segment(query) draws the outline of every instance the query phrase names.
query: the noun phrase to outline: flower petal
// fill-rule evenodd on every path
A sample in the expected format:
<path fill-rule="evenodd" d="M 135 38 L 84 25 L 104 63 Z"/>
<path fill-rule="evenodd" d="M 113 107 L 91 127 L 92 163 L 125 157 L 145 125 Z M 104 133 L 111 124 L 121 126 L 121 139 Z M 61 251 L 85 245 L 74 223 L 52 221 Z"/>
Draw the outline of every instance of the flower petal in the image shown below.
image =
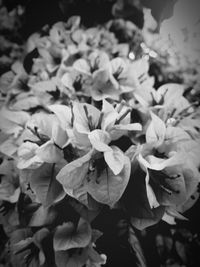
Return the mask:
<path fill-rule="evenodd" d="M 125 156 L 123 152 L 117 147 L 116 146 L 112 146 L 112 150 L 111 150 L 104 152 L 104 156 L 105 160 L 109 167 L 113 172 L 115 175 L 119 174 L 122 170 L 124 166 Z"/>
<path fill-rule="evenodd" d="M 102 110 L 103 116 L 101 126 L 102 130 L 107 130 L 107 131 L 111 128 L 113 127 L 115 122 L 118 117 L 118 113 L 115 109 L 109 102 L 104 99 L 102 105 Z"/>
<path fill-rule="evenodd" d="M 91 158 L 92 153 L 91 151 L 84 156 L 78 159 L 73 161 L 62 168 L 58 174 L 56 178 L 63 186 L 64 188 L 69 189 L 69 188 L 74 189 L 79 187 L 82 183 L 88 172 L 89 164 L 89 162 Z"/>
<path fill-rule="evenodd" d="M 96 150 L 101 152 L 112 151 L 112 150 L 107 144 L 111 141 L 108 133 L 97 129 L 98 130 L 94 130 L 90 133 L 89 133 L 88 137 L 92 145 Z"/>
<path fill-rule="evenodd" d="M 74 248 L 81 248 L 85 247 L 90 243 L 92 235 L 92 231 L 89 223 L 81 219 L 78 225 L 78 227 L 76 231 L 74 231 L 74 227 L 73 223 L 69 222 L 65 223 L 62 225 L 58 226 L 55 232 L 54 237 L 53 243 L 55 251 L 66 250 L 68 250 Z"/>
<path fill-rule="evenodd" d="M 62 160 L 64 156 L 63 153 L 63 151 L 54 145 L 54 144 L 51 139 L 50 141 L 46 142 L 45 144 L 41 146 L 37 149 L 36 154 L 39 158 L 45 162 L 50 163 L 56 163 Z"/>
<path fill-rule="evenodd" d="M 157 143 L 157 146 L 161 144 L 164 140 L 166 132 L 166 127 L 164 122 L 156 115 L 152 112 L 151 111 L 151 115 L 152 121 L 150 123 L 149 127 L 147 128 L 146 135 L 146 142 L 149 143 Z"/>
<path fill-rule="evenodd" d="M 91 178 L 88 184 L 88 191 L 95 200 L 101 203 L 106 204 L 112 207 L 121 197 L 128 183 L 130 175 L 131 167 L 130 161 L 128 157 L 124 156 L 123 162 L 124 162 L 123 166 L 121 171 L 116 175 L 109 168 L 104 170 L 103 171 L 98 178 L 98 181 L 96 181 L 95 177 L 91 177 Z M 96 173 L 93 174 L 96 176 Z"/>
<path fill-rule="evenodd" d="M 71 119 L 72 117 L 70 108 L 68 106 L 55 104 L 53 105 L 48 106 L 48 108 L 56 115 L 58 119 L 61 124 L 61 127 L 65 130 L 67 128 L 71 128 Z"/>

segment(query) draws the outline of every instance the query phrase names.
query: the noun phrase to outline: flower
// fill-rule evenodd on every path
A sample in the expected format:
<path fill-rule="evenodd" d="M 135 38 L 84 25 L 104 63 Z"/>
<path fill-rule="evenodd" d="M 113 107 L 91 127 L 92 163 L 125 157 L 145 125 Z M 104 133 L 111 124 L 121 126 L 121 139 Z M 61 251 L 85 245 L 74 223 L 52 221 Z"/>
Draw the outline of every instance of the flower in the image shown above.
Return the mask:
<path fill-rule="evenodd" d="M 86 266 L 100 266 L 106 262 L 106 259 L 95 250 L 93 242 L 97 240 L 101 234 L 98 230 L 92 230 L 89 224 L 85 221 L 81 219 L 78 224 L 76 228 L 72 222 L 66 223 L 57 227 L 54 237 L 55 258 L 56 262 L 60 267 L 62 263 L 63 264 L 67 264 L 69 265 L 76 264 L 76 266 L 82 266 L 86 263 Z M 72 253 L 70 253 L 69 249 L 73 248 Z"/>
<path fill-rule="evenodd" d="M 12 111 L 4 107 L 3 106 L 0 112 L 1 133 L 2 135 L 3 133 L 3 139 L 0 145 L 0 151 L 6 155 L 10 157 L 13 157 L 17 151 L 18 147 L 21 143 L 25 129 L 25 125 L 29 118 L 30 118 L 29 114 L 23 111 Z"/>
<path fill-rule="evenodd" d="M 165 126 L 164 122 L 152 113 L 152 120 L 146 132 L 146 136 L 147 144 L 144 144 L 138 156 L 138 160 L 142 168 L 146 173 L 146 178 L 145 178 L 147 190 L 147 196 L 151 207 L 155 208 L 161 205 L 167 207 L 170 211 L 170 208 L 179 211 L 180 207 L 186 203 L 195 192 L 200 178 L 198 170 L 186 152 L 180 147 L 179 142 L 190 140 L 190 136 L 183 130 L 177 127 Z M 175 212 L 172 216 L 178 216 Z"/>
<path fill-rule="evenodd" d="M 14 164 L 14 162 L 5 158 L 1 164 L 0 167 L 1 182 L 0 185 L 0 200 L 3 201 L 1 200 L 7 201 L 11 203 L 16 203 L 18 200 L 20 192 L 18 176 L 17 178 L 16 171 L 16 167 Z"/>
<path fill-rule="evenodd" d="M 105 100 L 103 102 L 102 111 L 88 104 L 74 103 L 72 110 L 73 122 L 71 137 L 72 144 L 80 150 L 80 155 L 84 152 L 83 156 L 69 163 L 63 168 L 62 168 L 57 176 L 57 180 L 62 184 L 66 193 L 80 200 L 81 195 L 86 197 L 87 193 L 91 194 L 93 198 L 99 202 L 112 205 L 119 200 L 127 184 L 130 171 L 130 162 L 128 157 L 116 146 L 108 145 L 113 141 L 118 139 L 129 131 L 141 131 L 141 125 L 137 123 L 130 123 L 130 110 L 124 104 L 118 105 L 115 108 Z M 63 121 L 62 125 L 69 126 L 69 122 L 62 112 L 69 112 L 69 109 L 60 106 L 52 106 L 54 111 L 60 120 Z M 113 191 L 114 187 L 118 188 L 117 194 Z M 108 184 L 108 188 L 104 188 L 106 183 Z"/>
<path fill-rule="evenodd" d="M 29 130 L 32 136 L 25 140 L 23 144 L 18 148 L 18 162 L 17 166 L 21 169 L 28 168 L 36 168 L 40 166 L 44 162 L 50 163 L 54 163 L 58 162 L 63 159 L 64 155 L 62 149 L 65 145 L 67 143 L 68 137 L 65 131 L 60 127 L 56 117 L 54 115 L 42 113 L 36 113 L 29 120 L 26 125 L 27 130 Z"/>
<path fill-rule="evenodd" d="M 23 62 L 13 64 L 11 70 L 1 78 L 0 143 L 1 160 L 0 169 L 0 219 L 8 239 L 11 253 L 8 264 L 27 265 L 98 267 L 106 263 L 106 256 L 98 253 L 95 249 L 95 244 L 101 233 L 91 227 L 103 229 L 102 220 L 106 218 L 105 213 L 112 214 L 111 208 L 117 216 L 122 212 L 127 221 L 120 231 L 119 237 L 133 245 L 130 226 L 143 229 L 162 220 L 174 225 L 176 219 L 185 220 L 184 212 L 192 206 L 199 197 L 200 167 L 199 155 L 200 141 L 200 117 L 197 96 L 192 94 L 195 83 L 180 84 L 174 83 L 173 78 L 164 78 L 165 68 L 161 77 L 155 73 L 154 65 L 159 59 L 159 53 L 148 48 L 141 33 L 133 23 L 119 19 L 110 21 L 104 25 L 94 27 L 87 29 L 80 24 L 80 17 L 74 16 L 66 22 L 59 22 L 51 26 L 45 26 L 40 33 L 33 34 L 28 40 L 26 53 Z M 114 6 L 118 9 L 120 1 Z"/>

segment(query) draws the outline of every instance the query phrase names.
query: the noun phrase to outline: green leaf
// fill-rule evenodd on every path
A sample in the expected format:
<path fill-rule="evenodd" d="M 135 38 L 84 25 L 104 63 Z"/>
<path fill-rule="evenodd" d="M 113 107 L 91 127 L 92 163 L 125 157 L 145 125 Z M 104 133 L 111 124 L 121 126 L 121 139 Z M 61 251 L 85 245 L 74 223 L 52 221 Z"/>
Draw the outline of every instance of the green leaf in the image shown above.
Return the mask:
<path fill-rule="evenodd" d="M 66 250 L 74 248 L 83 248 L 87 246 L 90 243 L 92 235 L 92 231 L 89 223 L 81 219 L 79 222 L 77 229 L 75 229 L 75 226 L 70 222 L 65 223 L 62 225 L 57 227 L 54 237 L 54 247 L 55 251 Z"/>

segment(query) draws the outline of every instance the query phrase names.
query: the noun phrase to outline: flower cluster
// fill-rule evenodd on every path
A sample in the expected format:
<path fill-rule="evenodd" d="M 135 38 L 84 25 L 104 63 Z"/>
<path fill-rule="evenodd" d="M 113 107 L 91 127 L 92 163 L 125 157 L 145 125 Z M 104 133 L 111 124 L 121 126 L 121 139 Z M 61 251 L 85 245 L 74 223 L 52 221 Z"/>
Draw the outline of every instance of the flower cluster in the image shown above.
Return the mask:
<path fill-rule="evenodd" d="M 10 262 L 15 265 L 54 266 L 100 266 L 106 262 L 106 256 L 95 250 L 95 243 L 101 235 L 94 222 L 98 220 L 105 208 L 122 209 L 129 219 L 131 225 L 139 229 L 143 229 L 162 220 L 174 225 L 176 219 L 187 219 L 181 214 L 193 205 L 198 197 L 198 185 L 200 181 L 199 139 L 200 123 L 200 111 L 196 102 L 190 102 L 184 97 L 185 85 L 172 83 L 165 84 L 156 89 L 154 77 L 149 75 L 149 62 L 146 56 L 138 55 L 128 43 L 122 43 L 110 29 L 124 21 L 110 22 L 104 26 L 86 29 L 81 26 L 79 17 L 72 17 L 65 23 L 58 22 L 50 28 L 46 27 L 39 33 L 33 34 L 27 42 L 27 54 L 23 63 L 17 62 L 13 64 L 11 70 L 1 77 L 1 88 L 2 98 L 0 114 L 0 149 L 2 161 L 0 167 L 0 183 L 1 219 L 5 232 L 9 238 L 9 248 L 11 252 Z M 126 29 L 136 29 L 129 23 Z"/>
<path fill-rule="evenodd" d="M 5 6 L 4 6 L 2 1 L 0 1 L 0 75 L 5 72 L 9 70 L 14 61 L 18 60 L 22 57 L 23 49 L 24 49 L 22 40 L 22 36 L 20 35 L 19 30 L 22 26 L 22 18 L 24 11 L 23 7 L 19 5 L 14 8 L 14 9 L 10 11 L 9 12 Z"/>

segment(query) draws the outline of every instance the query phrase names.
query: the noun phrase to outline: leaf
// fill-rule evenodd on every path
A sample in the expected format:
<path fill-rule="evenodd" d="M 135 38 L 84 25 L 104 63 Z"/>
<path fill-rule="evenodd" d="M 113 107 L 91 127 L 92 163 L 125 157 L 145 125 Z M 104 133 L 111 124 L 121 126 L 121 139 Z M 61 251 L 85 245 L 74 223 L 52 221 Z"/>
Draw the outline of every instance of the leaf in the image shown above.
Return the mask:
<path fill-rule="evenodd" d="M 123 152 L 117 147 L 115 146 L 111 146 L 112 150 L 108 150 L 104 152 L 104 156 L 105 160 L 109 167 L 115 175 L 119 174 L 123 168 L 124 166 L 125 157 Z"/>
<path fill-rule="evenodd" d="M 128 157 L 124 156 L 124 163 L 121 172 L 116 175 L 108 168 L 104 169 L 98 178 L 96 171 L 93 178 L 92 176 L 88 184 L 88 192 L 94 199 L 100 203 L 102 203 L 108 205 L 112 207 L 121 197 L 123 193 L 127 186 L 129 180 L 130 174 L 130 161 Z"/>
<path fill-rule="evenodd" d="M 92 145 L 96 150 L 101 152 L 112 151 L 112 150 L 107 144 L 111 141 L 110 138 L 109 134 L 107 132 L 100 130 L 96 129 L 98 130 L 94 130 L 88 134 L 88 137 Z"/>
<path fill-rule="evenodd" d="M 75 226 L 70 222 L 65 223 L 62 225 L 57 227 L 56 231 L 55 231 L 53 243 L 54 243 L 54 247 L 55 251 L 66 250 L 68 250 L 74 248 L 83 248 L 87 246 L 90 243 L 92 235 L 92 231 L 89 223 L 81 219 L 79 222 L 77 229 L 75 229 Z"/>
<path fill-rule="evenodd" d="M 187 253 L 187 249 L 186 245 L 182 242 L 178 240 L 175 241 L 175 245 L 176 253 L 177 253 L 179 258 L 180 258 L 182 262 L 187 262 L 188 258 Z"/>
<path fill-rule="evenodd" d="M 147 266 L 143 251 L 139 241 L 134 231 L 130 226 L 129 228 L 129 235 L 128 239 L 129 243 L 130 244 L 133 251 L 136 255 L 137 259 L 138 263 L 137 261 L 137 266 L 141 267 L 145 267 Z"/>
<path fill-rule="evenodd" d="M 63 168 L 60 171 L 56 177 L 56 178 L 62 185 L 64 189 L 74 189 L 79 187 L 82 183 L 87 174 L 89 166 L 89 162 L 91 158 L 92 153 L 91 151 L 82 157 L 77 159 L 68 164 Z"/>

